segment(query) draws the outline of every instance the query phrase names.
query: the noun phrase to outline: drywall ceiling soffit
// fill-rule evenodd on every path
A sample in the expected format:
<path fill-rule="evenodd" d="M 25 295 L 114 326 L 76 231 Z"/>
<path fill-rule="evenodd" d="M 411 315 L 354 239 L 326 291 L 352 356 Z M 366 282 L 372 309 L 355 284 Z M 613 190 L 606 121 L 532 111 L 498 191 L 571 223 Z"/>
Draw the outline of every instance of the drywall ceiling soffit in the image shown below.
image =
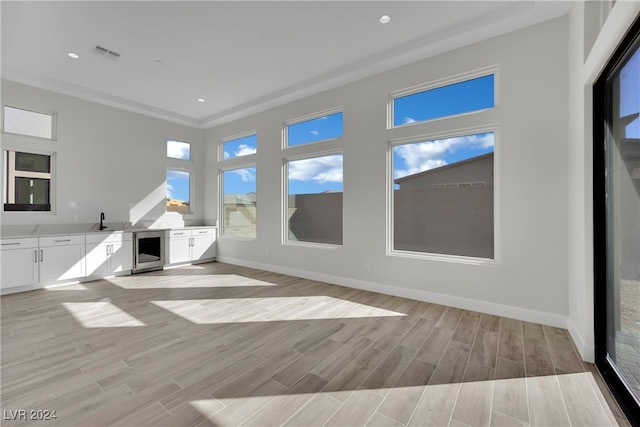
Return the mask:
<path fill-rule="evenodd" d="M 199 128 L 206 128 L 242 117 L 434 55 L 566 14 L 571 2 L 541 1 L 230 1 L 203 1 L 189 2 L 167 1 L 69 1 L 2 1 L 1 6 L 2 78 Z M 118 53 L 109 59 L 91 52 L 97 45 Z M 391 23 L 382 25 L 378 21 L 383 13 L 392 16 Z M 81 58 L 74 60 L 68 57 L 67 52 L 76 52 Z"/>

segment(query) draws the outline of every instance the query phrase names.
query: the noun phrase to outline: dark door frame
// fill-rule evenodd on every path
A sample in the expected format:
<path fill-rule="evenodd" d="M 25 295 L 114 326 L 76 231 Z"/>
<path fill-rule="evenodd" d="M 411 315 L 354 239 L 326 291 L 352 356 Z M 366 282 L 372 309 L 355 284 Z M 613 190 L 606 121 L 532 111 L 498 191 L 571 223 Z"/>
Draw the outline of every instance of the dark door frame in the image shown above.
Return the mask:
<path fill-rule="evenodd" d="M 605 123 L 611 107 L 609 101 L 608 84 L 615 74 L 636 49 L 640 48 L 640 17 L 638 17 L 625 36 L 615 51 L 593 87 L 593 189 L 594 251 L 594 311 L 595 355 L 596 365 L 612 393 L 632 425 L 640 427 L 640 407 L 639 403 L 621 380 L 616 369 L 608 358 L 607 343 L 607 330 L 612 326 L 607 323 L 608 300 L 607 295 L 607 254 L 606 191 L 605 170 L 606 166 L 605 147 Z"/>

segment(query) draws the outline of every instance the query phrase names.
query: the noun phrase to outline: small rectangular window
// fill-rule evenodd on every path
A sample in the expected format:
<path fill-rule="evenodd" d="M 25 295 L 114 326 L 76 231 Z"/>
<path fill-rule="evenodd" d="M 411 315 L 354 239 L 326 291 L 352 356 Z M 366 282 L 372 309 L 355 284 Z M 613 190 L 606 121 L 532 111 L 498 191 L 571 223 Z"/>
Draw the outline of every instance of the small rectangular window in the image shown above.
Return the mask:
<path fill-rule="evenodd" d="M 7 169 L 4 208 L 5 211 L 51 211 L 51 156 L 24 152 L 5 151 Z"/>
<path fill-rule="evenodd" d="M 4 106 L 3 113 L 3 132 L 48 139 L 54 139 L 54 115 L 31 111 L 7 106 Z"/>
<path fill-rule="evenodd" d="M 244 136 L 235 138 L 228 140 L 222 141 L 222 160 L 254 154 L 257 152 L 257 134 L 251 134 Z"/>
<path fill-rule="evenodd" d="M 342 245 L 343 241 L 343 154 L 328 155 L 297 160 L 291 160 L 286 163 L 288 196 L 286 206 L 288 233 L 286 241 L 291 242 L 305 242 L 338 245 Z"/>
<path fill-rule="evenodd" d="M 191 144 L 189 143 L 172 140 L 167 140 L 167 157 L 177 159 L 187 160 L 191 160 L 191 156 L 190 152 Z"/>
<path fill-rule="evenodd" d="M 343 135 L 343 111 L 334 113 L 301 121 L 285 123 L 286 135 L 286 142 L 285 146 L 289 147 L 342 137 Z"/>
<path fill-rule="evenodd" d="M 223 205 L 222 235 L 249 238 L 256 238 L 257 227 L 256 220 L 257 216 L 256 191 L 256 166 L 222 171 Z"/>
<path fill-rule="evenodd" d="M 166 212 L 176 212 L 182 214 L 187 214 L 191 213 L 190 202 L 190 195 L 191 191 L 190 182 L 190 172 L 178 170 L 167 170 L 166 181 L 167 194 L 166 199 Z"/>
<path fill-rule="evenodd" d="M 393 127 L 466 113 L 492 108 L 495 104 L 494 74 L 487 75 L 443 86 L 432 88 L 411 93 L 392 96 L 392 107 Z"/>
<path fill-rule="evenodd" d="M 391 144 L 392 164 L 392 175 L 393 251 L 400 251 L 494 259 L 494 131 L 434 140 L 421 140 Z"/>

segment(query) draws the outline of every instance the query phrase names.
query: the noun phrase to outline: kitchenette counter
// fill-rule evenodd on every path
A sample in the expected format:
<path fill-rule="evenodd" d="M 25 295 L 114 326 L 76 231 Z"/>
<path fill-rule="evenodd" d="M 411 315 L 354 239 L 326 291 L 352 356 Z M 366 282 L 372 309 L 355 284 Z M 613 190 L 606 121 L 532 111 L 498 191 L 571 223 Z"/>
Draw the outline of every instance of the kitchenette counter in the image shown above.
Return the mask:
<path fill-rule="evenodd" d="M 0 233 L 0 239 L 19 238 L 69 236 L 91 234 L 101 234 L 152 231 L 185 230 L 200 229 L 217 228 L 217 226 L 198 226 L 170 227 L 168 226 L 156 228 L 132 227 L 123 227 L 121 223 L 117 224 L 107 224 L 107 228 L 103 230 L 99 230 L 99 224 L 59 224 L 2 226 Z"/>

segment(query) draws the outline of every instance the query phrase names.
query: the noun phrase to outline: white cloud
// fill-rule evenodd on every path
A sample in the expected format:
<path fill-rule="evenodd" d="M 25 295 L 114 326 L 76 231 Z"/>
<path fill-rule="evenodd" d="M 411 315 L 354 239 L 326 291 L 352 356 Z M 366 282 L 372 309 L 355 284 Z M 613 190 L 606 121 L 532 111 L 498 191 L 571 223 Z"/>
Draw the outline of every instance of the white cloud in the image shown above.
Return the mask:
<path fill-rule="evenodd" d="M 173 187 L 171 184 L 167 183 L 166 185 L 166 189 L 167 195 L 166 197 L 170 199 L 174 198 L 173 195 Z"/>
<path fill-rule="evenodd" d="M 228 159 L 230 156 L 229 152 L 227 151 L 223 151 L 223 157 L 224 159 Z"/>
<path fill-rule="evenodd" d="M 251 147 L 245 144 L 240 144 L 237 149 L 235 153 L 235 156 L 241 156 L 253 154 L 257 151 L 255 147 Z"/>
<path fill-rule="evenodd" d="M 235 173 L 240 176 L 243 182 L 255 182 L 256 178 L 255 173 L 255 169 L 253 168 L 245 168 L 241 169 L 237 169 L 232 171 L 231 172 Z"/>
<path fill-rule="evenodd" d="M 310 130 L 309 133 L 315 136 L 317 136 L 319 133 L 319 131 L 317 130 Z"/>
<path fill-rule="evenodd" d="M 172 158 L 183 159 L 190 159 L 190 144 L 182 142 L 169 140 L 167 143 L 167 156 Z"/>
<path fill-rule="evenodd" d="M 410 117 L 405 117 L 403 121 L 403 124 L 408 124 L 417 122 L 416 121 L 416 120 Z"/>
<path fill-rule="evenodd" d="M 461 149 L 486 149 L 494 146 L 494 133 L 487 133 L 485 134 L 473 135 L 443 139 L 439 140 L 401 145 L 394 147 L 394 153 L 401 157 L 404 163 L 404 169 L 394 168 L 394 179 L 443 166 L 447 164 L 445 159 L 447 155 L 451 154 Z"/>
<path fill-rule="evenodd" d="M 288 172 L 290 180 L 301 181 L 313 181 L 319 184 L 331 182 L 342 182 L 343 178 L 343 155 L 332 155 L 295 161 L 289 162 Z"/>

